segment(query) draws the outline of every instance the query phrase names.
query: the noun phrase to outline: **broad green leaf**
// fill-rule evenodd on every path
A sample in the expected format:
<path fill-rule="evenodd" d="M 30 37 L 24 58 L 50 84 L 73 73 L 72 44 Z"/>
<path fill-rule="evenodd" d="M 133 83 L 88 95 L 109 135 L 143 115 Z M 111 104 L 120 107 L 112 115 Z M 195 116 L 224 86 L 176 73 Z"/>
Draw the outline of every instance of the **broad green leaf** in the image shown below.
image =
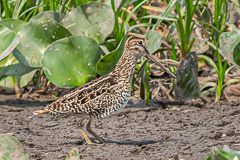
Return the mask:
<path fill-rule="evenodd" d="M 82 85 L 88 81 L 96 77 L 97 74 L 96 69 L 96 65 L 101 56 L 101 51 L 96 41 L 91 38 L 82 36 L 71 36 L 73 37 L 64 38 L 53 43 L 49 46 L 44 54 L 42 61 L 42 65 L 45 73 L 49 80 L 56 85 L 62 87 L 76 87 Z"/>
<path fill-rule="evenodd" d="M 237 48 L 234 54 L 236 55 L 233 55 L 233 51 L 238 44 L 239 44 L 240 40 L 240 30 L 235 30 L 237 31 L 226 32 L 222 33 L 220 39 L 220 49 L 223 56 L 225 58 L 230 62 L 234 64 L 238 64 L 239 66 L 239 55 L 236 54 L 240 54 L 239 53 Z"/>
<path fill-rule="evenodd" d="M 13 56 L 15 55 L 11 54 L 6 57 L 6 58 L 1 61 L 0 62 L 0 67 L 2 67 L 17 63 L 18 63 L 18 60 Z"/>
<path fill-rule="evenodd" d="M 0 25 L 4 26 L 8 28 L 16 33 L 20 30 L 25 26 L 27 25 L 27 22 L 17 19 L 5 19 L 1 21 L 0 20 Z"/>
<path fill-rule="evenodd" d="M 64 160 L 80 160 L 80 157 L 79 152 L 77 148 L 73 148 L 67 155 L 66 159 Z"/>
<path fill-rule="evenodd" d="M 19 87 L 23 87 L 27 85 L 32 79 L 36 71 L 37 70 L 32 70 L 32 71 L 23 75 L 19 77 L 16 77 L 19 84 Z M 13 78 L 16 78 L 12 76 L 7 76 L 9 77 L 6 77 L 0 80 L 0 86 L 2 86 L 8 88 L 14 88 L 14 84 L 15 85 L 13 81 Z"/>
<path fill-rule="evenodd" d="M 114 26 L 115 21 L 114 20 L 114 14 L 112 10 L 108 5 L 98 2 L 90 2 L 76 8 L 67 14 L 62 21 L 63 26 L 64 26 L 74 35 L 78 35 L 90 37 L 94 39 L 99 43 L 102 43 L 108 35 L 112 33 Z"/>
<path fill-rule="evenodd" d="M 15 36 L 15 33 L 11 30 L 4 26 L 0 25 L 0 61 L 1 61 L 9 55 L 19 43 L 19 38 Z"/>
<path fill-rule="evenodd" d="M 234 151 L 230 149 L 227 145 L 224 145 L 223 148 L 224 151 L 232 154 L 235 156 L 238 156 L 236 157 L 240 158 L 240 151 Z"/>
<path fill-rule="evenodd" d="M 13 77 L 14 79 L 16 78 L 11 76 L 16 76 L 18 81 L 20 85 L 20 87 L 22 87 L 28 84 L 28 83 L 32 78 L 35 72 L 36 72 L 35 68 L 31 68 L 33 67 L 26 66 L 18 62 L 18 60 L 12 55 L 14 54 L 10 54 L 4 59 L 0 62 L 0 86 L 3 86 L 9 88 L 14 88 L 15 85 L 13 81 Z M 16 50 L 15 48 L 14 52 Z M 7 76 L 9 77 L 6 77 Z"/>
<path fill-rule="evenodd" d="M 161 45 L 161 36 L 158 32 L 154 30 L 151 30 L 147 32 L 145 37 L 146 45 L 148 50 L 151 54 L 155 52 Z"/>
<path fill-rule="evenodd" d="M 66 37 L 71 36 L 71 33 L 59 23 L 52 19 L 44 17 L 38 17 L 40 18 L 35 18 L 31 19 L 30 23 L 20 30 L 17 34 L 20 38 L 20 43 L 17 47 L 18 51 L 13 53 L 16 58 L 22 63 L 25 65 L 33 67 L 41 67 L 41 62 L 42 56 L 48 46 L 53 42 L 59 39 Z"/>
<path fill-rule="evenodd" d="M 37 70 L 35 70 L 37 69 L 33 70 L 30 72 L 21 76 L 22 77 L 17 77 L 21 88 L 22 87 L 23 87 L 27 85 L 32 79 Z"/>
<path fill-rule="evenodd" d="M 64 17 L 64 14 L 58 12 L 52 11 L 43 11 L 45 12 L 41 12 L 31 19 L 38 19 L 42 17 L 53 19 L 59 23 L 61 22 Z"/>
<path fill-rule="evenodd" d="M 24 150 L 23 146 L 15 137 L 8 134 L 0 134 L 0 159 L 5 160 L 11 160 L 15 159 L 22 160 L 28 160 L 29 158 L 27 153 L 26 150 Z"/>
<path fill-rule="evenodd" d="M 232 151 L 230 148 L 225 145 L 223 148 L 223 150 L 219 150 L 216 148 L 212 148 L 211 153 L 205 160 L 239 160 L 240 158 L 240 152 L 236 151 Z"/>
<path fill-rule="evenodd" d="M 182 59 L 178 68 L 175 75 L 176 75 L 176 79 L 175 82 L 174 87 L 176 98 L 176 100 L 185 101 L 189 99 L 199 97 L 200 93 L 200 87 L 198 81 L 198 61 L 197 54 L 194 52 L 190 53 L 186 56 L 186 57 Z"/>
<path fill-rule="evenodd" d="M 36 69 L 36 68 L 26 66 L 20 63 L 16 63 L 18 64 L 14 64 L 3 67 L 0 67 L 0 74 L 1 78 L 3 76 L 14 76 L 16 77 L 21 76 L 32 71 Z"/>
<path fill-rule="evenodd" d="M 125 35 L 123 39 L 121 41 L 119 45 L 115 50 L 108 54 L 104 56 L 98 61 L 96 69 L 97 69 L 98 74 L 102 76 L 111 72 L 115 67 L 118 61 L 122 55 L 123 52 L 125 47 L 125 43 L 127 39 L 127 35 Z"/>
<path fill-rule="evenodd" d="M 233 51 L 233 58 L 235 63 L 240 66 L 240 41 L 235 47 Z"/>

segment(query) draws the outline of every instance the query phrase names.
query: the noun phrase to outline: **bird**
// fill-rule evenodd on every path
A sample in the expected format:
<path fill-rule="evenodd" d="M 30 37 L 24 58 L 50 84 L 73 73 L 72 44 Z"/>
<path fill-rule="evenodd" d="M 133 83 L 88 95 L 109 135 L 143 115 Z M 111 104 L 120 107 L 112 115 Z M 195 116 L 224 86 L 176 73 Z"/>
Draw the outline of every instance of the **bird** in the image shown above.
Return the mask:
<path fill-rule="evenodd" d="M 96 134 L 91 128 L 91 123 L 93 119 L 102 119 L 112 115 L 120 112 L 125 107 L 129 100 L 131 91 L 131 86 L 132 78 L 135 68 L 138 59 L 144 56 L 146 57 L 161 67 L 165 71 L 170 74 L 171 77 L 175 78 L 175 75 L 162 66 L 155 58 L 155 57 L 148 52 L 144 39 L 139 38 L 134 36 L 130 36 L 126 41 L 124 50 L 122 55 L 117 64 L 114 70 L 108 74 L 91 81 L 75 89 L 57 100 L 44 108 L 43 110 L 38 110 L 34 112 L 35 116 L 36 114 L 49 113 L 55 115 L 72 115 L 80 118 L 77 122 L 77 128 L 81 133 L 85 140 L 85 144 L 94 144 L 87 136 L 83 129 L 84 125 L 82 123 L 84 119 L 88 119 L 88 123 L 86 125 L 86 131 L 94 137 L 101 143 L 107 143 L 104 139 Z"/>

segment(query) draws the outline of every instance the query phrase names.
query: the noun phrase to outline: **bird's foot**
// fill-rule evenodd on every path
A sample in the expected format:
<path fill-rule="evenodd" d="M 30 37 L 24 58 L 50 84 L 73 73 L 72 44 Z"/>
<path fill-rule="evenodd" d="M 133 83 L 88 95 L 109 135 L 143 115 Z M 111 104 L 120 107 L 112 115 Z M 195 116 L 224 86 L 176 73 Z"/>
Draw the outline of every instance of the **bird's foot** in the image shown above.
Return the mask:
<path fill-rule="evenodd" d="M 97 143 L 93 142 L 89 141 L 91 142 L 85 142 L 84 145 L 98 146 L 104 146 L 106 144 L 104 143 Z"/>
<path fill-rule="evenodd" d="M 104 146 L 106 142 L 104 139 L 101 139 L 101 142 L 98 138 L 97 140 L 99 141 L 99 143 L 94 140 L 90 139 L 92 140 L 88 139 L 87 141 L 85 138 L 85 143 L 82 144 L 87 145 L 93 145 L 100 146 Z"/>

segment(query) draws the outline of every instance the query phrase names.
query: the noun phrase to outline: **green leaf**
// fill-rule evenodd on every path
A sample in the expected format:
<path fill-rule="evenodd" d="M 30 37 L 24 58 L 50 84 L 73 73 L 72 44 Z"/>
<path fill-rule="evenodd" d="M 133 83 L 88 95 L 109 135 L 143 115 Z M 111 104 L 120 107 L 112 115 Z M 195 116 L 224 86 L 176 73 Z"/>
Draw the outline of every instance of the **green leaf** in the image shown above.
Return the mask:
<path fill-rule="evenodd" d="M 14 88 L 16 84 L 15 84 L 13 80 L 17 79 L 19 84 L 20 84 L 20 87 L 22 87 L 28 84 L 28 83 L 32 78 L 33 77 L 35 72 L 36 72 L 35 68 L 31 68 L 33 67 L 26 66 L 18 62 L 18 60 L 12 55 L 14 54 L 10 54 L 10 55 L 0 62 L 0 67 L 1 65 L 0 72 L 0 86 L 6 87 L 9 88 Z M 17 77 L 12 77 L 15 76 Z M 7 76 L 9 77 L 6 77 Z"/>
<path fill-rule="evenodd" d="M 62 87 L 76 87 L 82 85 L 88 81 L 96 77 L 97 74 L 96 69 L 96 65 L 101 56 L 101 51 L 96 41 L 91 38 L 82 36 L 72 36 L 72 37 L 59 40 L 55 42 L 49 46 L 44 54 L 42 61 L 42 65 L 45 73 L 49 80 L 56 85 Z"/>
<path fill-rule="evenodd" d="M 176 72 L 176 78 L 174 86 L 176 98 L 176 100 L 184 101 L 194 98 L 199 97 L 200 93 L 200 87 L 198 81 L 198 62 L 197 55 L 195 52 L 191 52 L 193 53 L 189 53 L 185 58 L 183 58 Z"/>
<path fill-rule="evenodd" d="M 226 149 L 226 145 L 224 149 L 225 150 L 219 150 L 215 148 L 212 148 L 211 155 L 210 154 L 211 159 L 209 160 L 236 160 L 240 158 L 240 153 L 235 151 L 230 150 L 227 146 L 227 152 Z"/>
<path fill-rule="evenodd" d="M 127 35 L 125 35 L 123 39 L 121 41 L 119 45 L 116 50 L 113 51 L 107 55 L 104 56 L 98 61 L 97 66 L 97 70 L 98 74 L 102 76 L 111 72 L 115 67 L 118 61 L 121 58 L 123 51 L 124 53 L 125 43 L 127 39 Z"/>
<path fill-rule="evenodd" d="M 137 77 L 138 78 L 142 77 L 145 71 L 145 66 L 148 61 L 149 60 L 145 60 L 142 64 L 141 67 L 138 72 Z"/>
<path fill-rule="evenodd" d="M 28 160 L 29 158 L 27 153 L 24 149 L 22 144 L 14 137 L 8 134 L 0 134 L 0 159 L 5 160 L 11 160 L 15 159 L 24 160 Z"/>
<path fill-rule="evenodd" d="M 14 64 L 3 67 L 0 67 L 0 80 L 1 78 L 1 77 L 6 76 L 21 76 L 34 70 L 38 68 L 34 68 L 26 66 L 20 63 L 16 63 L 18 64 Z"/>
<path fill-rule="evenodd" d="M 223 89 L 224 88 L 231 85 L 231 84 L 238 83 L 240 82 L 240 79 L 230 79 L 223 85 Z"/>
<path fill-rule="evenodd" d="M 227 145 L 224 145 L 223 148 L 224 151 L 232 154 L 235 156 L 238 156 L 236 157 L 240 158 L 240 151 L 234 151 L 230 149 Z"/>
<path fill-rule="evenodd" d="M 15 33 L 11 30 L 4 26 L 0 25 L 0 45 L 1 43 L 0 48 L 0 61 L 1 61 L 9 55 L 19 43 L 19 38 L 15 36 Z"/>
<path fill-rule="evenodd" d="M 199 54 L 205 53 L 208 49 L 209 51 L 209 45 L 205 42 L 207 41 L 203 41 L 203 39 L 196 38 L 194 42 L 194 43 L 191 48 L 191 52 L 195 52 Z"/>
<path fill-rule="evenodd" d="M 114 20 L 114 13 L 112 9 L 107 5 L 99 2 L 90 2 L 76 8 L 67 14 L 62 21 L 63 26 L 64 26 L 74 35 L 88 36 L 94 39 L 99 43 L 102 43 L 108 35 L 112 33 L 114 26 L 115 21 Z"/>
<path fill-rule="evenodd" d="M 154 30 L 151 30 L 147 32 L 145 37 L 146 45 L 148 50 L 151 54 L 155 52 L 161 45 L 161 36 L 158 32 Z"/>
<path fill-rule="evenodd" d="M 235 63 L 240 66 L 240 42 L 234 47 L 233 54 L 233 58 Z"/>
<path fill-rule="evenodd" d="M 206 96 L 212 93 L 216 92 L 217 86 L 216 82 L 207 82 L 202 85 L 201 86 L 200 91 L 201 89 L 201 94 L 204 96 Z"/>
<path fill-rule="evenodd" d="M 159 15 L 148 15 L 146 16 L 140 17 L 144 19 L 147 18 L 158 19 L 170 21 L 177 21 L 177 19 L 175 18 L 164 17 Z"/>
<path fill-rule="evenodd" d="M 4 26 L 8 28 L 16 33 L 20 30 L 25 26 L 27 25 L 27 22 L 17 19 L 5 19 L 1 21 L 0 20 L 0 25 Z"/>
<path fill-rule="evenodd" d="M 168 4 L 168 5 L 164 12 L 161 16 L 164 17 L 166 17 L 170 11 L 173 6 L 174 6 L 177 1 L 178 0 L 171 0 Z M 153 28 L 153 30 L 157 30 L 156 29 L 163 20 L 164 19 L 159 19 L 158 21 Z"/>
<path fill-rule="evenodd" d="M 66 159 L 64 160 L 80 160 L 80 157 L 79 152 L 77 148 L 73 148 L 67 155 Z"/>
<path fill-rule="evenodd" d="M 212 49 L 217 50 L 217 49 L 216 45 L 215 45 L 207 40 L 200 37 L 194 37 L 197 39 L 203 42 L 204 42 L 212 48 Z M 204 45 L 203 47 L 205 47 Z M 194 51 L 194 50 L 193 49 L 193 51 Z"/>
<path fill-rule="evenodd" d="M 223 56 L 225 58 L 230 62 L 234 64 L 238 64 L 239 66 L 239 53 L 240 53 L 238 49 L 240 41 L 240 30 L 235 30 L 237 31 L 226 32 L 222 33 L 220 39 L 220 47 L 221 53 Z M 236 51 L 235 48 L 236 46 L 237 46 Z M 235 52 L 234 54 L 233 52 L 235 50 Z"/>
<path fill-rule="evenodd" d="M 136 28 L 144 26 L 143 27 L 153 26 L 153 24 L 145 23 L 139 23 L 141 24 L 132 25 L 129 30 L 130 31 Z"/>
<path fill-rule="evenodd" d="M 41 62 L 42 56 L 48 46 L 53 42 L 59 39 L 69 36 L 71 36 L 71 33 L 59 23 L 52 19 L 44 17 L 42 17 L 36 18 L 38 17 L 31 19 L 30 23 L 20 30 L 17 34 L 20 38 L 20 43 L 17 47 L 18 51 L 13 52 L 14 56 L 22 63 L 25 65 L 33 67 L 41 67 Z"/>
<path fill-rule="evenodd" d="M 205 55 L 198 55 L 198 57 L 202 58 L 213 67 L 216 71 L 217 73 L 218 71 L 219 73 L 218 68 L 214 61 L 209 57 Z"/>
<path fill-rule="evenodd" d="M 129 23 L 129 21 L 132 15 L 141 5 L 147 1 L 148 0 L 143 0 L 142 2 L 137 5 L 137 6 L 133 8 L 131 12 L 130 12 L 125 20 L 125 23 Z"/>
<path fill-rule="evenodd" d="M 59 23 L 61 22 L 64 17 L 64 14 L 58 12 L 52 11 L 44 11 L 46 12 L 42 12 L 38 14 L 34 17 L 31 19 L 40 19 L 42 17 L 53 19 Z"/>

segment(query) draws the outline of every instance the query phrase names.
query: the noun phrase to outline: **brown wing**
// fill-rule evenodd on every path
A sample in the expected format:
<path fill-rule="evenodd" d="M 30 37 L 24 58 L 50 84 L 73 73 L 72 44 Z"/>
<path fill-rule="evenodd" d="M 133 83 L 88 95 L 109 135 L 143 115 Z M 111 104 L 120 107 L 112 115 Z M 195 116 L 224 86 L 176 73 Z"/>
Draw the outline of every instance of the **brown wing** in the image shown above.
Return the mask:
<path fill-rule="evenodd" d="M 75 113 L 86 114 L 90 114 L 91 108 L 95 107 L 94 106 L 93 102 L 95 99 L 99 99 L 100 97 L 104 96 L 105 93 L 109 92 L 110 86 L 112 87 L 116 85 L 117 84 L 111 77 L 105 76 L 85 84 L 82 86 L 72 91 L 46 107 L 45 109 L 53 114 L 64 113 Z"/>

